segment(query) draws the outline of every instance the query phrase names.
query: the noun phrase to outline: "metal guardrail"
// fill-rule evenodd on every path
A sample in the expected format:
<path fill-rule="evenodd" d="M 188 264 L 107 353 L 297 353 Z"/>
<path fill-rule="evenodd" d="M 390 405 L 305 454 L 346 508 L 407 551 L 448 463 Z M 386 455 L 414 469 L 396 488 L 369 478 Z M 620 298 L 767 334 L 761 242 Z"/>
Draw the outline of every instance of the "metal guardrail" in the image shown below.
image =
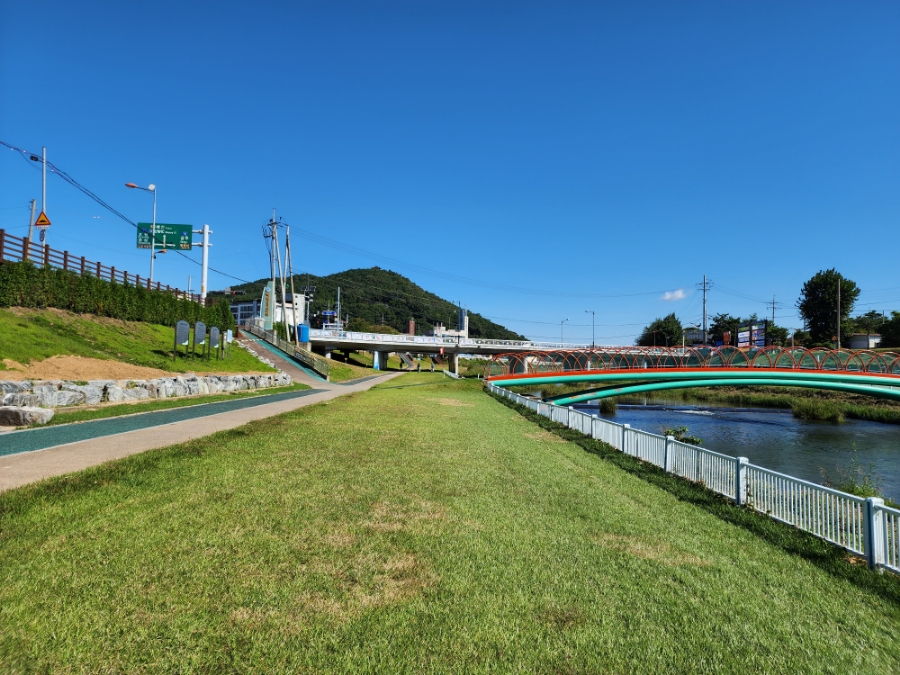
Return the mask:
<path fill-rule="evenodd" d="M 865 557 L 870 567 L 887 569 L 900 574 L 900 510 L 886 506 L 881 498 L 863 498 L 750 464 L 746 457 L 733 457 L 677 441 L 673 438 L 641 431 L 575 410 L 525 397 L 488 382 L 488 390 L 526 407 L 554 421 L 608 444 L 625 453 L 658 466 L 668 472 L 698 483 L 743 505 Z"/>
<path fill-rule="evenodd" d="M 279 338 L 274 331 L 267 331 L 259 328 L 251 324 L 243 324 L 239 328 L 262 339 L 290 355 L 294 356 L 296 359 L 326 379 L 330 379 L 330 365 L 327 360 L 309 351 L 296 346 L 295 344 Z"/>

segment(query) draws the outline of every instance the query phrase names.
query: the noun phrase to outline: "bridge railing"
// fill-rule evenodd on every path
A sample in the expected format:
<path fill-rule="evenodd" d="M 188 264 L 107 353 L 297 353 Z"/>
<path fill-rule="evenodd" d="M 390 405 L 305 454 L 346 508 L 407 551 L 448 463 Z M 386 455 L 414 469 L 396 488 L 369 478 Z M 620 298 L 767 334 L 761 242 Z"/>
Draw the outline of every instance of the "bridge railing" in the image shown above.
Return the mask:
<path fill-rule="evenodd" d="M 504 340 L 484 338 L 467 338 L 452 336 L 416 336 L 405 334 L 384 334 L 333 329 L 310 329 L 310 339 L 327 339 L 351 342 L 364 342 L 408 345 L 413 348 L 416 344 L 431 344 L 453 346 L 482 346 L 519 347 L 529 349 L 548 348 L 575 348 L 587 347 L 591 345 L 579 345 L 556 343 L 541 343 L 517 340 Z"/>
<path fill-rule="evenodd" d="M 327 360 L 292 343 L 282 339 L 273 331 L 267 331 L 252 324 L 243 324 L 240 329 L 254 335 L 293 356 L 304 365 L 328 380 L 330 376 L 330 365 Z"/>
<path fill-rule="evenodd" d="M 697 483 L 736 502 L 865 557 L 870 567 L 887 569 L 900 574 L 900 510 L 885 506 L 883 499 L 860 497 L 751 464 L 746 458 L 726 455 L 677 441 L 673 438 L 638 430 L 566 407 L 540 401 L 516 393 L 488 382 L 486 386 L 491 393 L 499 395 L 592 438 L 602 441 L 625 453 L 655 465 L 668 472 Z"/>

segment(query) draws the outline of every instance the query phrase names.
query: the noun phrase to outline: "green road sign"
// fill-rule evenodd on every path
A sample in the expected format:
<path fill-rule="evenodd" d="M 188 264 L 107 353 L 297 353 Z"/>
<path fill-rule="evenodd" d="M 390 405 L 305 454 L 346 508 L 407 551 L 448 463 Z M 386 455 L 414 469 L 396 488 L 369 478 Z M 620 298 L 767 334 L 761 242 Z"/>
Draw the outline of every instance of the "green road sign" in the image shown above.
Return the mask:
<path fill-rule="evenodd" d="M 192 249 L 192 226 L 184 224 L 172 224 L 156 223 L 155 232 L 156 249 L 175 249 L 188 250 Z M 137 236 L 137 247 L 143 249 L 150 249 L 153 228 L 152 223 L 138 223 Z"/>

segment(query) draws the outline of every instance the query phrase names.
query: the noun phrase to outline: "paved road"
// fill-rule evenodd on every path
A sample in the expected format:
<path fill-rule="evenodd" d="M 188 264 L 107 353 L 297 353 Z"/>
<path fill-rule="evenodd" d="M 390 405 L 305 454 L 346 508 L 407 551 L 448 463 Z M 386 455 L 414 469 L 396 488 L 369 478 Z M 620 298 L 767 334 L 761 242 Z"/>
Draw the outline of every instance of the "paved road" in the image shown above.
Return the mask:
<path fill-rule="evenodd" d="M 0 492 L 50 477 L 61 475 L 148 450 L 168 446 L 241 426 L 248 423 L 355 392 L 364 391 L 401 373 L 395 372 L 341 385 L 317 381 L 312 382 L 314 389 L 270 395 L 133 415 L 96 421 L 9 433 L 0 437 Z M 287 373 L 291 364 L 277 354 L 267 352 L 266 357 Z"/>

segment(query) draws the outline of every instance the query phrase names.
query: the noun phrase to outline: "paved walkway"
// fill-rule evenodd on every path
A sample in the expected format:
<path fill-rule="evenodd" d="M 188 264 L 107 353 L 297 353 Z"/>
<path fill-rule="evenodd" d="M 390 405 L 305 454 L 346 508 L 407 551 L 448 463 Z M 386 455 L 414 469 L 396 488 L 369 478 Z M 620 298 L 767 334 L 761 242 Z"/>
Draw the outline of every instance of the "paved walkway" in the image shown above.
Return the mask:
<path fill-rule="evenodd" d="M 168 446 L 241 426 L 255 420 L 262 419 L 348 394 L 363 391 L 400 374 L 396 372 L 339 385 L 316 380 L 304 372 L 294 380 L 310 384 L 315 389 L 270 395 L 126 416 L 76 424 L 15 432 L 4 435 L 0 447 L 0 492 L 47 478 L 72 472 L 148 450 Z M 295 378 L 291 363 L 277 354 L 267 352 L 266 357 Z"/>

